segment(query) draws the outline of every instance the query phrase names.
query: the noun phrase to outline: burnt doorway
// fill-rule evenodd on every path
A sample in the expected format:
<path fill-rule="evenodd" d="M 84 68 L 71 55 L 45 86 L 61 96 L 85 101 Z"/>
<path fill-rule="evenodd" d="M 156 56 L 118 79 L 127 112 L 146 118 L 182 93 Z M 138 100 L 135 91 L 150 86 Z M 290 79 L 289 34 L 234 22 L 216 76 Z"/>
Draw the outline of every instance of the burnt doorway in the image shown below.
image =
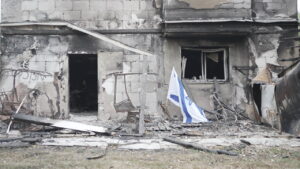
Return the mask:
<path fill-rule="evenodd" d="M 91 113 L 92 112 L 97 113 L 98 105 L 98 91 L 97 58 L 97 54 L 70 54 L 69 57 L 69 104 L 71 113 L 83 113 L 87 112 Z"/>

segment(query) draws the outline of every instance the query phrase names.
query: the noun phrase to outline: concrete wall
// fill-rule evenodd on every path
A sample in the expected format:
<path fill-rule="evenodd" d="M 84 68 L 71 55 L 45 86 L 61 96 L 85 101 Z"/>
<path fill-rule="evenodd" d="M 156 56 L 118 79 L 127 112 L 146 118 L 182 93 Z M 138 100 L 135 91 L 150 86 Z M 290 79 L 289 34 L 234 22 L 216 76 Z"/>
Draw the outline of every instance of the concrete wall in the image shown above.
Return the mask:
<path fill-rule="evenodd" d="M 67 118 L 69 113 L 68 54 L 85 53 L 90 53 L 102 55 L 102 53 L 112 53 L 112 57 L 104 59 L 102 64 L 107 66 L 99 69 L 101 69 L 102 79 L 99 79 L 103 85 L 99 86 L 102 94 L 99 104 L 106 106 L 103 111 L 103 106 L 98 107 L 101 114 L 99 118 L 104 120 L 111 119 L 117 119 L 120 114 L 116 115 L 112 106 L 112 97 L 113 77 L 107 74 L 111 73 L 110 65 L 120 65 L 115 71 L 126 73 L 140 73 L 141 61 L 147 61 L 147 72 L 156 74 L 154 75 L 148 75 L 146 79 L 146 115 L 158 117 L 158 100 L 157 93 L 160 89 L 161 69 L 162 44 L 159 35 L 151 34 L 116 34 L 109 36 L 130 46 L 156 54 L 153 57 L 141 56 L 87 36 L 80 35 L 40 35 L 36 36 L 26 35 L 14 35 L 1 37 L 1 58 L 2 68 L 19 69 L 29 70 L 21 73 L 16 78 L 16 86 L 18 93 L 18 99 L 20 99 L 31 89 L 38 89 L 43 92 L 39 97 L 30 99 L 27 104 L 33 114 L 43 116 L 50 116 L 58 118 Z M 3 0 L 1 4 L 6 7 L 2 9 L 2 22 L 48 21 L 65 21 L 70 22 L 83 28 L 100 30 L 139 29 L 153 29 L 160 28 L 161 16 L 161 0 L 155 0 L 56 0 L 28 0 L 18 1 Z M 129 95 L 135 106 L 140 106 L 139 92 L 141 92 L 140 75 L 132 75 L 127 77 L 127 84 Z M 1 91 L 12 92 L 14 78 L 10 72 L 3 72 L 1 75 L 0 85 Z M 125 99 L 124 85 L 122 80 L 119 78 L 118 85 L 117 101 Z M 52 74 L 47 77 L 40 77 L 30 71 L 41 71 Z M 32 30 L 32 28 L 23 27 L 16 30 Z M 39 30 L 54 30 L 48 27 L 44 27 Z M 65 30 L 57 27 L 57 32 Z M 114 56 L 113 53 L 119 53 L 119 56 Z M 37 52 L 32 54 L 32 49 Z"/>
<path fill-rule="evenodd" d="M 2 69 L 23 69 L 29 71 L 21 72 L 16 76 L 16 83 L 15 87 L 17 88 L 18 98 L 21 101 L 30 89 L 38 89 L 42 92 L 40 96 L 27 99 L 25 106 L 30 108 L 31 113 L 37 115 L 58 117 L 62 118 L 66 117 L 68 111 L 67 102 L 68 97 L 66 94 L 66 81 L 67 77 L 63 76 L 66 70 L 66 65 L 68 44 L 66 38 L 67 37 L 53 36 L 12 36 L 2 38 L 2 43 L 1 48 L 2 54 L 1 59 L 3 63 Z M 13 101 L 11 94 L 13 87 L 13 71 L 1 71 L 1 81 L 0 79 L 1 90 L 7 92 L 9 96 L 9 101 Z M 51 74 L 51 76 L 41 76 L 30 72 L 33 71 L 42 71 Z M 31 50 L 36 50 L 34 55 Z M 16 101 L 15 97 L 14 101 Z"/>
<path fill-rule="evenodd" d="M 276 100 L 278 108 L 279 113 L 280 111 L 281 121 L 281 127 L 283 131 L 291 133 L 295 135 L 299 135 L 300 133 L 300 107 L 299 103 L 300 95 L 299 88 L 300 90 L 300 75 L 299 77 L 300 71 L 300 67 L 299 63 L 298 63 L 285 72 L 283 77 L 276 83 Z"/>
<path fill-rule="evenodd" d="M 160 11 L 160 2 L 156 0 L 144 0 L 142 1 L 138 0 L 3 0 L 2 5 L 6 7 L 3 9 L 3 22 L 39 21 L 60 20 L 68 21 L 85 28 L 96 29 L 143 29 L 158 28 L 161 20 Z"/>
<path fill-rule="evenodd" d="M 153 117 L 162 117 L 162 112 L 158 104 L 166 102 L 166 94 L 171 70 L 174 65 L 179 75 L 181 71 L 181 57 L 180 50 L 182 46 L 200 47 L 205 46 L 223 46 L 229 48 L 229 79 L 219 85 L 220 96 L 224 102 L 247 112 L 253 111 L 249 87 L 249 80 L 253 79 L 269 63 L 275 65 L 289 65 L 285 63 L 278 62 L 278 58 L 298 56 L 296 50 L 289 48 L 293 43 L 281 43 L 282 37 L 294 35 L 290 34 L 269 33 L 289 29 L 295 29 L 293 25 L 284 27 L 278 24 L 254 26 L 256 24 L 239 23 L 244 30 L 237 37 L 235 25 L 230 22 L 226 24 L 226 31 L 220 32 L 225 29 L 222 24 L 209 25 L 217 28 L 213 33 L 211 28 L 204 31 L 201 27 L 202 34 L 189 34 L 189 38 L 183 37 L 189 33 L 192 24 L 176 25 L 186 31 L 179 39 L 180 32 L 174 32 L 174 38 L 164 37 L 160 34 L 154 34 L 146 30 L 159 28 L 161 31 L 160 23 L 164 14 L 166 20 L 173 20 L 177 21 L 184 20 L 249 20 L 254 19 L 266 22 L 270 20 L 290 21 L 295 18 L 296 6 L 296 1 L 290 0 L 283 1 L 271 0 L 171 0 L 164 1 L 156 0 L 8 0 L 2 0 L 2 22 L 44 21 L 68 21 L 84 28 L 111 31 L 107 36 L 139 49 L 156 54 L 152 57 L 138 55 L 107 43 L 88 36 L 72 32 L 68 34 L 62 33 L 67 29 L 56 27 L 27 27 L 8 29 L 7 31 L 16 32 L 21 31 L 20 35 L 14 34 L 7 34 L 1 37 L 1 55 L 0 64 L 1 68 L 8 68 L 29 70 L 19 74 L 16 79 L 16 86 L 20 100 L 28 90 L 36 88 L 43 92 L 36 96 L 32 96 L 26 105 L 34 115 L 49 116 L 60 118 L 67 118 L 69 112 L 68 101 L 68 54 L 85 53 L 98 54 L 104 66 L 100 67 L 101 81 L 99 88 L 102 94 L 99 104 L 99 120 L 118 119 L 125 116 L 115 112 L 112 106 L 113 78 L 110 74 L 114 71 L 140 73 L 143 64 L 142 59 L 146 61 L 148 73 L 156 73 L 156 75 L 148 75 L 146 85 L 146 114 Z M 210 102 L 210 95 L 213 89 L 212 83 L 189 83 L 188 85 L 197 103 L 207 109 L 212 110 Z M 128 89 L 134 105 L 138 106 L 140 101 L 141 75 L 136 75 L 128 78 Z M 11 72 L 1 72 L 0 83 L 0 90 L 12 92 L 13 78 Z M 257 66 L 255 71 L 245 71 L 246 76 L 231 68 L 234 66 Z M 125 95 L 123 85 L 120 78 L 118 97 L 118 101 L 125 99 Z M 44 77 L 29 71 L 36 70 L 51 74 L 50 76 Z M 44 31 L 44 35 L 31 35 L 37 31 Z M 121 34 L 121 29 L 134 31 Z M 56 30 L 56 36 L 46 32 Z M 181 116 L 177 111 L 171 111 L 174 115 Z M 164 2 L 164 9 L 162 14 L 161 2 Z M 146 31 L 141 34 L 137 31 Z"/>
<path fill-rule="evenodd" d="M 229 37 L 222 35 L 213 38 L 201 37 L 197 38 L 195 37 L 190 39 L 174 37 L 164 41 L 164 52 L 165 56 L 164 60 L 165 78 L 166 89 L 167 89 L 170 72 L 174 66 L 178 74 L 181 75 L 181 47 L 228 47 L 229 51 L 229 79 L 225 82 L 219 82 L 219 97 L 228 105 L 236 108 L 242 112 L 247 113 L 251 118 L 256 119 L 255 110 L 252 94 L 251 83 L 258 83 L 252 80 L 265 69 L 268 68 L 271 74 L 271 79 L 273 82 L 277 81 L 277 75 L 280 71 L 268 67 L 268 65 L 281 66 L 287 66 L 292 63 L 279 62 L 279 58 L 291 58 L 299 56 L 296 48 L 289 48 L 296 43 L 289 41 L 280 41 L 286 37 L 290 37 L 295 36 L 295 32 L 284 31 L 289 30 L 294 27 L 287 28 L 276 26 L 258 26 L 252 28 L 255 30 L 261 30 L 262 32 L 257 31 L 249 36 Z M 208 110 L 213 110 L 212 100 L 210 96 L 213 94 L 214 86 L 212 82 L 206 82 L 198 83 L 188 81 L 186 82 L 192 96 L 198 105 Z M 241 70 L 245 74 L 233 69 L 233 66 L 239 66 L 254 67 L 254 70 Z M 180 116 L 180 111 L 169 104 L 173 116 Z M 263 33 L 266 32 L 275 32 L 273 31 L 289 32 L 287 33 Z M 162 96 L 165 97 L 166 93 Z"/>
<path fill-rule="evenodd" d="M 147 64 L 147 72 L 156 74 L 147 76 L 146 101 L 147 106 L 146 115 L 153 117 L 158 117 L 158 99 L 156 94 L 159 89 L 158 76 L 160 64 L 158 56 L 162 54 L 161 42 L 158 35 L 112 35 L 111 38 L 121 39 L 122 43 L 133 44 L 138 48 L 148 50 L 157 55 L 150 57 L 137 55 L 93 38 L 85 35 L 71 35 L 61 36 L 57 35 L 45 36 L 35 36 L 23 35 L 5 36 L 2 40 L 1 50 L 2 52 L 1 61 L 4 63 L 2 68 L 23 69 L 28 70 L 16 76 L 16 85 L 19 99 L 22 99 L 30 89 L 37 89 L 42 92 L 38 97 L 29 99 L 26 104 L 33 114 L 41 116 L 50 116 L 58 118 L 67 118 L 69 113 L 68 100 L 68 72 L 68 54 L 85 53 L 91 53 L 95 54 L 103 52 L 121 53 L 120 56 L 113 56 L 102 61 L 107 68 L 99 67 L 103 75 L 101 90 L 105 88 L 103 95 L 106 95 L 106 101 L 112 98 L 113 90 L 113 80 L 112 76 L 107 74 L 112 73 L 108 66 L 119 65 L 118 69 L 112 70 L 126 73 L 130 72 L 135 73 L 140 73 L 140 63 L 142 56 Z M 140 75 L 133 75 L 128 77 L 127 87 L 131 98 L 135 106 L 139 106 L 139 97 Z M 2 72 L 0 80 L 1 91 L 12 91 L 13 81 L 12 72 Z M 119 88 L 117 95 L 118 101 L 125 99 L 124 86 L 123 80 L 118 81 Z M 32 70 L 46 72 L 52 75 L 45 77 L 30 73 Z M 109 118 L 117 118 L 116 114 L 113 109 L 106 109 L 104 113 L 108 113 Z M 32 51 L 33 49 L 37 51 L 33 55 Z M 100 119 L 105 118 L 103 115 Z M 135 39 L 134 43 L 131 39 Z"/>
<path fill-rule="evenodd" d="M 230 19 L 234 20 L 251 19 L 251 0 L 212 0 L 208 1 L 204 0 L 166 0 L 164 6 L 165 10 L 165 14 L 166 20 L 200 20 L 223 19 Z"/>
<path fill-rule="evenodd" d="M 297 19 L 297 1 L 295 0 L 253 0 L 252 4 L 253 8 L 253 18 L 257 20 L 282 20 Z"/>
<path fill-rule="evenodd" d="M 229 39 L 220 37 L 219 39 L 215 39 L 203 38 L 188 40 L 182 39 L 174 39 L 165 41 L 165 64 L 164 66 L 165 70 L 166 84 L 165 88 L 169 87 L 168 86 L 168 82 L 172 67 L 174 66 L 179 76 L 182 72 L 181 67 L 181 47 L 213 47 L 220 46 L 228 48 L 229 56 L 229 77 L 228 81 L 224 82 L 220 82 L 218 86 L 219 93 L 223 101 L 229 105 L 245 108 L 245 104 L 248 103 L 247 91 L 246 89 L 247 81 L 247 77 L 239 72 L 232 69 L 232 66 L 249 66 L 249 56 L 247 53 L 248 49 L 247 46 L 247 42 L 245 38 L 231 38 Z M 206 82 L 202 83 L 196 82 L 186 82 L 192 96 L 199 106 L 211 111 L 213 109 L 211 97 L 214 89 L 214 86 L 212 82 Z"/>
<path fill-rule="evenodd" d="M 289 37 L 293 37 L 297 36 L 297 32 L 291 31 L 293 27 L 286 28 L 277 26 L 266 26 L 256 28 L 258 29 L 271 31 L 272 30 L 282 31 L 284 33 L 265 34 L 261 33 L 251 35 L 248 39 L 249 47 L 249 52 L 251 56 L 250 64 L 257 67 L 253 73 L 252 71 L 249 77 L 251 79 L 252 84 L 273 85 L 278 81 L 278 74 L 284 69 L 290 66 L 294 62 L 281 62 L 280 59 L 287 58 L 293 58 L 299 56 L 299 52 L 297 48 L 293 48 L 297 43 L 293 41 L 287 40 L 284 38 Z M 275 128 L 282 129 L 281 126 L 282 121 L 280 122 L 282 119 L 281 115 L 277 108 L 275 104 L 271 109 L 270 107 L 264 108 L 262 106 L 262 116 L 261 121 L 270 125 Z M 274 90 L 270 93 L 262 93 L 263 96 L 262 99 L 267 98 L 264 96 L 270 96 Z M 270 76 L 265 74 L 265 70 L 269 71 Z M 270 79 L 268 80 L 261 80 L 263 79 Z M 266 78 L 261 78 L 264 76 Z M 261 91 L 263 92 L 267 90 Z"/>
<path fill-rule="evenodd" d="M 226 20 L 249 20 L 253 19 L 261 21 L 264 20 L 278 20 L 297 19 L 297 0 L 288 0 L 284 1 L 280 0 L 209 0 L 211 1 L 203 0 L 166 0 L 165 3 L 165 14 L 166 20 Z"/>

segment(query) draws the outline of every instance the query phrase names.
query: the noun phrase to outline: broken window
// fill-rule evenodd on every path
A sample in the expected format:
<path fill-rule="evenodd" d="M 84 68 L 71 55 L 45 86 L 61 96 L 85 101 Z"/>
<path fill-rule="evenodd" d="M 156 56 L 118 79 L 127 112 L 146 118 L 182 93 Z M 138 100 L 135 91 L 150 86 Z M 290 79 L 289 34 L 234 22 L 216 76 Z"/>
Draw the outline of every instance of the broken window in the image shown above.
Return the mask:
<path fill-rule="evenodd" d="M 70 54 L 69 57 L 69 89 L 70 95 L 69 93 L 70 103 L 70 111 L 74 113 L 89 112 L 97 112 L 98 106 L 98 86 L 97 63 L 97 54 Z"/>
<path fill-rule="evenodd" d="M 213 49 L 191 48 L 185 48 L 181 50 L 182 58 L 182 77 L 186 79 L 200 80 L 209 81 L 214 79 L 215 78 L 218 80 L 227 80 L 227 71 L 228 69 L 226 49 L 223 48 Z"/>

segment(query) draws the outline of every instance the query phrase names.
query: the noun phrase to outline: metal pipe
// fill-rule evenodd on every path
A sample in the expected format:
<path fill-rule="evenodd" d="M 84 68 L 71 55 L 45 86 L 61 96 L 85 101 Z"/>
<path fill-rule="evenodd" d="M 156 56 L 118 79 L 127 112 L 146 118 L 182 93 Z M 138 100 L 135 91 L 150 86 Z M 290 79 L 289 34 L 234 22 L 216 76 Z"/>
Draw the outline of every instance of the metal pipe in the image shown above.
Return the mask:
<path fill-rule="evenodd" d="M 115 40 L 109 38 L 102 34 L 84 29 L 70 23 L 66 22 L 23 22 L 21 23 L 2 23 L 1 22 L 0 27 L 9 27 L 28 26 L 65 26 L 73 30 L 74 30 L 87 34 L 96 38 L 102 40 L 111 44 L 117 46 L 126 50 L 133 51 L 131 52 L 137 53 L 142 55 L 151 56 L 156 56 L 150 53 L 134 48 Z"/>

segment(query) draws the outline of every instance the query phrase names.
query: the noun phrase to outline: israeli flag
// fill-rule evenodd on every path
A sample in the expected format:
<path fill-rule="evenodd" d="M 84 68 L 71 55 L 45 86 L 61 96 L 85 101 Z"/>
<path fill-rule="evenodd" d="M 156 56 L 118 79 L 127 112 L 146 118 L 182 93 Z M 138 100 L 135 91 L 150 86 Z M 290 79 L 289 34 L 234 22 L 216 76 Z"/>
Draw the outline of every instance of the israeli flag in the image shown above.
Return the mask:
<path fill-rule="evenodd" d="M 208 122 L 208 121 L 205 115 L 204 110 L 194 103 L 189 97 L 181 81 L 178 77 L 176 72 L 174 68 L 173 68 L 170 79 L 169 88 L 167 98 L 175 105 L 179 107 L 180 107 L 183 117 L 183 123 L 191 123 Z"/>

